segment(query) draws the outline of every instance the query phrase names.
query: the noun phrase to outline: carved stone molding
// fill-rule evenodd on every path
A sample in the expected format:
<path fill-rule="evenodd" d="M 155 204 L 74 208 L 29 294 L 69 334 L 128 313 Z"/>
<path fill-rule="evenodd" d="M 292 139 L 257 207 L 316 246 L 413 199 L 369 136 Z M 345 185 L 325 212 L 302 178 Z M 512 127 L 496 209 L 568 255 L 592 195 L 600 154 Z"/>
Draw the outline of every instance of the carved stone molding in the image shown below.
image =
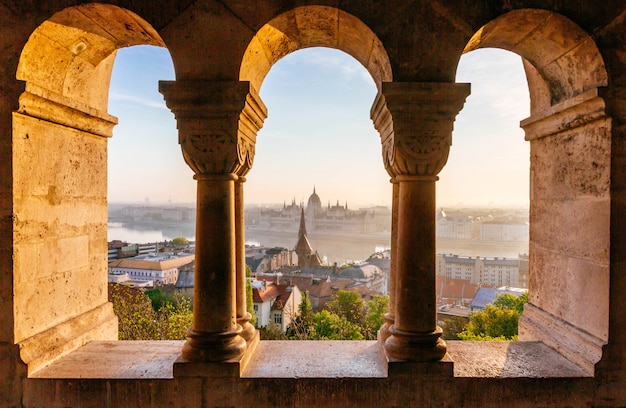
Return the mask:
<path fill-rule="evenodd" d="M 598 95 L 598 89 L 591 89 L 570 99 L 564 101 L 532 116 L 521 121 L 520 126 L 525 130 L 525 140 L 530 141 L 553 135 L 580 127 L 596 121 L 605 119 L 608 117 L 606 113 L 606 104 L 603 98 Z"/>
<path fill-rule="evenodd" d="M 256 136 L 267 116 L 267 110 L 257 93 L 247 82 L 233 81 L 160 81 L 159 91 L 164 95 L 167 105 L 175 115 L 179 132 L 179 141 L 186 163 L 198 174 L 225 174 L 232 173 L 244 176 L 250 169 L 254 160 Z"/>
<path fill-rule="evenodd" d="M 119 122 L 117 118 L 104 112 L 99 111 L 80 102 L 55 93 L 51 91 L 32 85 L 27 85 L 26 90 L 20 96 L 18 113 L 61 125 L 69 127 L 98 136 L 106 137 L 108 138 L 112 136 L 114 126 Z"/>
<path fill-rule="evenodd" d="M 450 146 L 454 120 L 470 92 L 470 84 L 444 83 L 414 83 L 390 82 L 383 84 L 371 110 L 371 117 L 376 128 L 380 133 L 385 167 L 391 176 L 403 175 L 436 176 L 446 163 Z"/>

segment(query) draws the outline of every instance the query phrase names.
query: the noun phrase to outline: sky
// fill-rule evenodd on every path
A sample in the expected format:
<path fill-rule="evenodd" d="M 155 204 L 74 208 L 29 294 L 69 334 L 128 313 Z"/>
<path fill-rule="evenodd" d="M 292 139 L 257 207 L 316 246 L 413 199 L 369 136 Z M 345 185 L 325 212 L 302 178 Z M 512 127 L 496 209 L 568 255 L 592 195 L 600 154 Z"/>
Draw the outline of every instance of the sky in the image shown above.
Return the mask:
<path fill-rule="evenodd" d="M 257 136 L 256 156 L 245 186 L 245 203 L 268 204 L 307 200 L 314 187 L 323 204 L 339 202 L 353 208 L 374 205 L 391 205 L 391 184 L 383 166 L 380 139 L 368 114 L 377 92 L 374 82 L 363 66 L 349 55 L 337 50 L 322 48 L 310 48 L 289 54 L 274 65 L 263 82 L 260 95 L 268 109 L 268 117 Z M 439 175 L 437 186 L 437 202 L 439 206 L 528 206 L 529 176 L 529 146 L 518 123 L 529 115 L 529 96 L 521 59 L 514 54 L 502 50 L 488 49 L 474 51 L 462 56 L 457 73 L 457 82 L 471 82 L 472 92 L 454 123 L 453 141 L 447 165 Z M 116 59 L 109 93 L 109 112 L 120 119 L 109 145 L 109 202 L 143 203 L 195 202 L 195 183 L 191 169 L 185 164 L 179 147 L 175 120 L 158 91 L 158 80 L 172 80 L 176 77 L 167 49 L 148 46 L 137 46 L 119 50 Z"/>

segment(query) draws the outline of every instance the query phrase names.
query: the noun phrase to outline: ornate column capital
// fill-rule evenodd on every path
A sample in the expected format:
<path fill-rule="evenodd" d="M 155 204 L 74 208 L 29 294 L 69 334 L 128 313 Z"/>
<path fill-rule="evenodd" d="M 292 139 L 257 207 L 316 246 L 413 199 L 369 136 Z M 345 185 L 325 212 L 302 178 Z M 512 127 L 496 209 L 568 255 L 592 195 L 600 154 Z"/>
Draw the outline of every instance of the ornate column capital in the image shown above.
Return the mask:
<path fill-rule="evenodd" d="M 470 84 L 460 83 L 410 82 L 388 82 L 382 84 L 382 89 L 378 94 L 371 110 L 371 117 L 377 130 L 379 131 L 383 148 L 383 158 L 386 169 L 392 177 L 399 175 L 436 176 L 446 163 L 448 156 L 454 119 L 463 106 L 466 98 L 470 93 Z"/>
<path fill-rule="evenodd" d="M 164 96 L 167 105 L 175 115 L 179 132 L 179 141 L 185 161 L 196 174 L 223 174 L 232 173 L 243 176 L 251 169 L 255 152 L 256 134 L 262 127 L 268 111 L 256 91 L 248 82 L 230 81 L 179 80 L 177 81 L 160 81 L 159 90 Z"/>

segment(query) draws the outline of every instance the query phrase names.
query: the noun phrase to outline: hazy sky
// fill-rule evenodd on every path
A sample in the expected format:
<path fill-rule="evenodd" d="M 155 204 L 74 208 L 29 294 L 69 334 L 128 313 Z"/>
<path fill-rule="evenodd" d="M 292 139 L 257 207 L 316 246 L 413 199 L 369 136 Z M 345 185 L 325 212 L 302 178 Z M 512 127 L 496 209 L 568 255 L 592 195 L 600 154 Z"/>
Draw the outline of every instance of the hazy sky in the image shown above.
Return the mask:
<path fill-rule="evenodd" d="M 245 192 L 247 203 L 306 201 L 314 186 L 323 203 L 347 202 L 350 207 L 373 204 L 389 205 L 391 200 L 389 178 L 382 164 L 380 139 L 368 115 L 376 93 L 375 85 L 366 70 L 353 58 L 340 51 L 323 48 L 312 48 L 292 53 L 275 64 L 264 81 L 260 94 L 268 109 L 268 117 L 258 136 L 254 166 L 248 175 Z M 457 82 L 472 82 L 472 92 L 456 121 L 450 157 L 437 185 L 438 204 L 446 206 L 459 204 L 474 205 L 490 204 L 528 205 L 529 148 L 518 122 L 529 115 L 528 92 L 520 58 L 508 52 L 490 49 L 475 51 L 462 57 L 457 74 Z M 175 120 L 157 90 L 159 80 L 174 80 L 173 67 L 167 50 L 154 47 L 140 46 L 120 50 L 115 63 L 110 90 L 110 111 L 120 121 L 109 144 L 109 201 L 114 202 L 143 202 L 148 197 L 152 203 L 195 201 L 195 183 L 192 172 L 184 162 L 178 144 Z"/>

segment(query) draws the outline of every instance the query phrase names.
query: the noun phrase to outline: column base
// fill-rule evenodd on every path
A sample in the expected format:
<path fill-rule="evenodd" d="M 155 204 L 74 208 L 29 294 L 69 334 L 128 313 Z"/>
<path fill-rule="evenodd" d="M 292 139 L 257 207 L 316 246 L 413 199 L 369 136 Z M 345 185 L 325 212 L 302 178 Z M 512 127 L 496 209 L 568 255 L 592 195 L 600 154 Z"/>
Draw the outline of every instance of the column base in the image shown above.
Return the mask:
<path fill-rule="evenodd" d="M 229 332 L 211 333 L 196 332 L 192 329 L 187 330 L 187 341 L 184 345 L 182 351 L 182 356 L 186 361 L 205 362 L 215 362 L 224 361 L 239 357 L 245 352 L 247 345 L 246 341 L 239 334 L 243 331 L 239 325 L 237 329 Z"/>
<path fill-rule="evenodd" d="M 390 379 L 396 376 L 404 376 L 408 375 L 413 376 L 444 377 L 454 377 L 454 363 L 447 352 L 440 360 L 434 361 L 411 361 L 399 360 L 389 355 L 385 347 L 385 341 L 378 337 L 378 346 L 382 358 L 387 370 L 387 374 Z"/>
<path fill-rule="evenodd" d="M 381 327 L 378 332 L 377 338 L 384 343 L 391 335 L 390 329 L 391 327 L 394 323 L 394 317 L 389 315 L 389 313 L 388 313 L 383 316 L 385 320 L 385 322 Z"/>
<path fill-rule="evenodd" d="M 189 361 L 183 356 L 179 357 L 174 363 L 173 372 L 175 378 L 182 377 L 230 378 L 240 378 L 246 366 L 253 356 L 260 341 L 260 336 L 258 330 L 248 343 L 244 353 L 234 358 L 223 361 Z"/>
<path fill-rule="evenodd" d="M 438 326 L 435 331 L 428 333 L 415 333 L 398 330 L 395 326 L 391 326 L 390 330 L 391 336 L 384 342 L 384 348 L 387 355 L 390 359 L 398 361 L 428 362 L 442 360 L 447 352 L 447 347 L 445 341 L 441 339 L 442 329 Z"/>
<path fill-rule="evenodd" d="M 242 327 L 242 331 L 240 335 L 245 341 L 249 343 L 254 337 L 257 332 L 255 327 L 249 322 L 250 318 L 250 314 L 247 312 L 247 316 L 237 319 L 237 323 Z"/>

